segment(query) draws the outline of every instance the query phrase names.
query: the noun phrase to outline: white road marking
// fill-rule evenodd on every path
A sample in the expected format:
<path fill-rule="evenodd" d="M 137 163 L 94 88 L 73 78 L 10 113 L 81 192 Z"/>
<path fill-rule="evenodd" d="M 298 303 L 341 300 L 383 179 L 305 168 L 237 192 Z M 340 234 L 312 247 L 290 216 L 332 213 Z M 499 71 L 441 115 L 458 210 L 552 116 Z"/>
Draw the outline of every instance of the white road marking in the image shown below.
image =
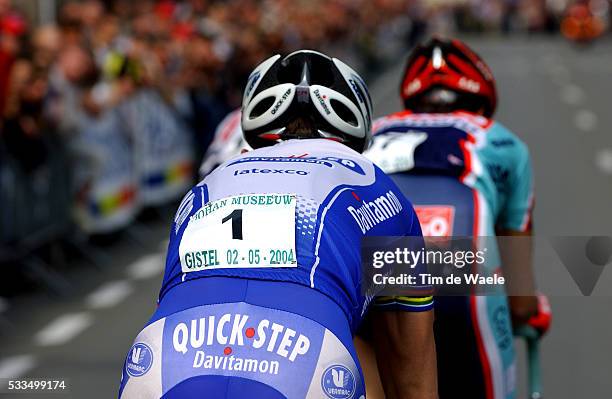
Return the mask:
<path fill-rule="evenodd" d="M 550 70 L 552 81 L 560 85 L 564 85 L 570 83 L 570 72 L 568 68 L 561 64 L 555 64 L 550 67 L 549 72 Z"/>
<path fill-rule="evenodd" d="M 93 323 L 93 318 L 89 313 L 83 312 L 62 315 L 54 320 L 35 335 L 34 339 L 36 343 L 41 346 L 50 346 L 63 344 L 71 340 L 87 328 Z"/>
<path fill-rule="evenodd" d="M 593 112 L 589 110 L 584 109 L 577 112 L 574 118 L 574 122 L 577 128 L 584 131 L 591 131 L 595 129 L 598 124 L 598 120 L 597 115 Z"/>
<path fill-rule="evenodd" d="M 561 99 L 566 103 L 570 105 L 578 105 L 584 102 L 585 98 L 586 98 L 584 90 L 578 86 L 574 84 L 570 84 L 563 87 L 561 91 Z"/>
<path fill-rule="evenodd" d="M 36 366 L 36 361 L 34 356 L 30 355 L 18 355 L 16 356 L 8 357 L 0 360 L 0 378 L 17 378 L 21 377 L 30 370 Z"/>
<path fill-rule="evenodd" d="M 595 162 L 598 168 L 603 172 L 607 174 L 612 174 L 612 148 L 607 148 L 601 150 L 597 153 L 595 158 Z"/>
<path fill-rule="evenodd" d="M 130 265 L 128 267 L 128 274 L 131 278 L 136 279 L 145 279 L 155 277 L 159 275 L 163 272 L 164 268 L 164 257 L 160 254 L 156 253 L 156 254 L 147 255 L 142 257 Z"/>
<path fill-rule="evenodd" d="M 104 284 L 87 296 L 86 301 L 87 305 L 91 308 L 96 309 L 112 307 L 120 303 L 133 292 L 132 286 L 126 281 L 112 281 Z"/>

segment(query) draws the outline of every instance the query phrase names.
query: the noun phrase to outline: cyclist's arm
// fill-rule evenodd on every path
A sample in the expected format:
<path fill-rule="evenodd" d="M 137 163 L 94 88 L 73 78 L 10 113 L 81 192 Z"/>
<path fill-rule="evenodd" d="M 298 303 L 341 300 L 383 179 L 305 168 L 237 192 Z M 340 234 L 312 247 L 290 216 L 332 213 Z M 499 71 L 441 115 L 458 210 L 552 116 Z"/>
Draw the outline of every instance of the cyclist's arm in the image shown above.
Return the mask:
<path fill-rule="evenodd" d="M 400 398 L 405 399 L 437 399 L 437 374 L 435 345 L 433 333 L 433 311 L 418 312 L 390 311 L 375 310 L 373 313 L 374 341 L 378 366 L 386 397 L 390 399 Z"/>
<path fill-rule="evenodd" d="M 506 229 L 498 229 L 497 234 L 500 236 L 509 238 L 500 238 L 504 241 L 499 244 L 504 276 L 506 279 L 506 287 L 513 324 L 516 326 L 526 323 L 529 318 L 537 314 L 537 303 L 535 281 L 532 265 L 532 248 L 531 229 L 525 231 L 521 231 Z"/>
<path fill-rule="evenodd" d="M 372 341 L 373 337 L 367 336 L 357 335 L 354 340 L 354 344 L 363 373 L 366 390 L 366 398 L 371 399 L 384 399 L 385 396 L 376 360 L 376 353 Z M 367 328 L 371 331 L 370 317 L 362 323 L 362 327 L 367 323 Z"/>
<path fill-rule="evenodd" d="M 506 200 L 496 227 L 497 235 L 503 237 L 499 245 L 503 271 L 506 281 L 506 287 L 509 297 L 509 302 L 512 318 L 515 326 L 523 324 L 532 316 L 537 313 L 536 287 L 532 264 L 532 238 L 533 184 L 531 163 L 527 147 L 519 141 L 516 146 L 517 151 L 510 166 L 510 175 L 507 182 L 508 196 Z"/>
<path fill-rule="evenodd" d="M 371 317 L 369 326 L 373 332 L 373 346 L 376 353 L 376 362 L 386 398 L 391 399 L 437 399 L 437 375 L 435 345 L 433 327 L 433 287 L 427 286 L 406 287 L 405 295 L 381 296 L 374 298 L 370 311 Z M 419 221 L 411 203 L 402 195 L 400 189 L 378 168 L 381 182 L 385 181 L 388 186 L 397 196 L 402 206 L 402 212 L 399 219 L 395 219 L 395 225 L 388 228 L 387 235 L 413 237 L 406 243 L 411 250 L 420 250 L 425 246 Z M 412 274 L 424 273 L 425 264 L 412 265 Z M 370 368 L 370 378 L 375 372 L 376 366 Z"/>
<path fill-rule="evenodd" d="M 372 315 L 372 325 L 377 364 L 386 397 L 390 399 L 437 399 L 437 373 L 435 343 L 433 329 L 433 304 L 432 287 L 420 287 L 421 296 L 394 296 L 390 297 L 380 296 L 375 299 Z M 410 209 L 410 229 L 407 235 L 414 238 L 410 245 L 425 248 L 420 224 L 411 204 L 407 202 L 406 209 Z M 418 273 L 423 265 L 418 265 L 411 273 Z"/>

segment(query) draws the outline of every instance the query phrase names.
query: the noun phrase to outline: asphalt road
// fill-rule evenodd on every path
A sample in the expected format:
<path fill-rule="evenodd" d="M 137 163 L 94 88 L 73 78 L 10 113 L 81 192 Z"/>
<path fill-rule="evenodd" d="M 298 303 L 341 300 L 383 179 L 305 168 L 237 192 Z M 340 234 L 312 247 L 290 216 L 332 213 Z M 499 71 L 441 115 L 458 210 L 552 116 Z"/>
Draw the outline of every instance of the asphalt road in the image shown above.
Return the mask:
<path fill-rule="evenodd" d="M 531 150 L 536 178 L 537 201 L 535 224 L 538 235 L 612 235 L 612 113 L 610 107 L 610 94 L 612 87 L 612 42 L 604 42 L 587 49 L 577 49 L 558 39 L 467 39 L 491 65 L 498 80 L 501 100 L 497 118 L 526 140 Z M 162 273 L 166 233 L 171 220 L 147 224 L 148 233 L 137 242 L 127 238 L 112 248 L 110 262 L 103 271 L 84 264 L 67 276 L 75 288 L 75 294 L 65 299 L 54 298 L 42 293 L 28 295 L 0 304 L 0 377 L 26 377 L 68 379 L 70 393 L 60 397 L 99 399 L 115 397 L 123 359 L 134 337 L 153 311 Z M 591 297 L 580 297 L 574 294 L 552 296 L 554 327 L 542 346 L 543 376 L 547 398 L 608 398 L 612 396 L 612 312 L 612 271 L 609 266 L 603 273 Z M 398 63 L 375 80 L 371 87 L 377 115 L 400 109 L 396 86 L 402 66 Z M 521 354 L 519 365 L 519 376 L 523 387 L 524 362 Z"/>

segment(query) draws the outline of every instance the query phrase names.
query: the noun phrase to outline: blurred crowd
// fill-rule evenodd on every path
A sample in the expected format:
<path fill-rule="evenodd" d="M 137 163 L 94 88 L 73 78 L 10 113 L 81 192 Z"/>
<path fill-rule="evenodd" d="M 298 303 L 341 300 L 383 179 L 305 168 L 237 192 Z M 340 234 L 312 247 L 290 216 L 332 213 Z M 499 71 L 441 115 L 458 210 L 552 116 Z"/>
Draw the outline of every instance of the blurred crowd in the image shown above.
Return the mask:
<path fill-rule="evenodd" d="M 195 180 L 198 165 L 213 136 L 216 126 L 228 112 L 239 106 L 243 86 L 249 73 L 257 63 L 275 53 L 286 53 L 299 48 L 315 48 L 352 61 L 369 57 L 381 37 L 388 38 L 393 21 L 407 16 L 413 2 L 406 0 L 59 0 L 54 24 L 39 25 L 20 10 L 21 1 L 0 0 L 0 183 L 0 264 L 4 262 L 2 250 L 51 225 L 63 224 L 67 217 L 87 234 L 106 234 L 118 231 L 131 224 L 143 208 L 159 207 L 177 200 Z"/>
<path fill-rule="evenodd" d="M 40 237 L 41 246 L 49 237 L 39 233 L 50 226 L 62 226 L 55 232 L 62 235 L 69 224 L 88 234 L 108 234 L 130 225 L 142 209 L 175 202 L 196 179 L 196 171 L 221 119 L 240 104 L 242 88 L 250 71 L 260 61 L 275 53 L 286 53 L 299 48 L 318 49 L 344 59 L 367 75 L 384 56 L 396 56 L 398 47 L 411 46 L 425 33 L 450 33 L 454 31 L 502 32 L 558 30 L 559 21 L 572 0 L 83 0 L 57 0 L 56 18 L 53 24 L 41 25 L 20 10 L 25 1 L 0 0 L 0 264 L 15 260 L 15 253 L 29 253 L 37 245 L 30 242 L 22 252 L 16 251 L 26 238 Z M 606 18 L 610 11 L 609 0 L 577 0 Z"/>
<path fill-rule="evenodd" d="M 562 22 L 575 6 L 584 7 L 591 14 L 600 19 L 603 24 L 607 25 L 610 18 L 610 0 L 424 0 L 418 2 L 429 23 L 429 30 L 447 34 L 458 31 L 465 32 L 499 32 L 504 33 L 523 32 L 536 33 L 540 32 L 557 33 Z"/>

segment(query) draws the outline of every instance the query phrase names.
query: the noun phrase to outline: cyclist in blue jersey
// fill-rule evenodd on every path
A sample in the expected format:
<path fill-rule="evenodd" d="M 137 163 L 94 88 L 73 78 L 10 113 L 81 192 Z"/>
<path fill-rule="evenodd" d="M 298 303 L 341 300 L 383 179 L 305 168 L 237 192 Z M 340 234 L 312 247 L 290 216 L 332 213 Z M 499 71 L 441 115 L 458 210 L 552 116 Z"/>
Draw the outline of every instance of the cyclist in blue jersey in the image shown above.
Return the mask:
<path fill-rule="evenodd" d="M 405 110 L 379 119 L 373 124 L 374 141 L 366 155 L 390 175 L 415 206 L 424 236 L 530 236 L 532 232 L 533 185 L 530 159 L 527 146 L 505 127 L 491 119 L 496 109 L 497 97 L 493 75 L 482 59 L 460 41 L 435 39 L 416 48 L 409 58 L 401 86 L 401 94 Z M 505 292 L 492 296 L 437 297 L 435 330 L 440 398 L 502 399 L 515 397 L 515 365 L 512 334 L 512 327 L 528 322 L 538 311 L 531 260 L 531 248 L 529 238 L 505 242 L 498 248 L 490 248 L 487 265 L 482 272 L 491 276 L 503 273 L 506 278 L 506 290 L 519 296 L 506 297 Z"/>
<path fill-rule="evenodd" d="M 366 235 L 421 236 L 420 227 L 412 206 L 392 181 L 379 168 L 360 154 L 369 144 L 372 106 L 367 89 L 361 78 L 343 62 L 314 51 L 301 50 L 284 57 L 276 55 L 261 63 L 250 76 L 244 93 L 241 122 L 246 142 L 255 149 L 223 163 L 187 193 L 177 211 L 172 227 L 158 309 L 135 340 L 125 360 L 119 398 L 135 398 L 365 398 L 364 382 L 352 339 L 369 305 L 361 285 L 360 240 Z M 433 329 L 433 300 L 429 293 L 403 300 L 403 307 L 376 313 L 377 328 L 389 337 L 378 349 L 388 360 L 390 377 L 385 386 L 390 398 L 435 398 L 437 394 Z M 374 206 L 378 203 L 387 204 L 364 230 L 348 210 Z"/>

